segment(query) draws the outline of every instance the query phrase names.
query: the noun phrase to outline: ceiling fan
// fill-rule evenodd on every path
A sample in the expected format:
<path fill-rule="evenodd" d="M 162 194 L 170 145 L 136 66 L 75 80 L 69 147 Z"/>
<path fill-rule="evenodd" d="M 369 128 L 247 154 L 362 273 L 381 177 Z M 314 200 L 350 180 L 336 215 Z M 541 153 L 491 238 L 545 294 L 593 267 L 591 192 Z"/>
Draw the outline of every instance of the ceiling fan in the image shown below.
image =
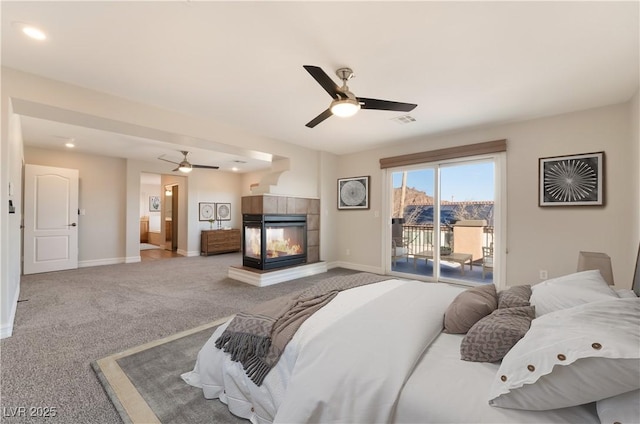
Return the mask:
<path fill-rule="evenodd" d="M 201 165 L 191 164 L 187 159 L 188 151 L 180 151 L 184 157 L 181 162 L 176 162 L 165 159 L 161 156 L 157 158 L 160 160 L 178 165 L 179 166 L 171 171 L 180 171 L 186 173 L 191 172 L 193 168 L 216 169 L 220 168 L 217 166 Z"/>
<path fill-rule="evenodd" d="M 417 104 L 404 103 L 391 101 L 360 97 L 356 97 L 349 89 L 347 85 L 347 81 L 355 76 L 350 68 L 341 68 L 336 71 L 336 75 L 344 82 L 341 88 L 318 66 L 304 65 L 304 67 L 311 75 L 329 94 L 334 99 L 326 110 L 306 124 L 307 127 L 312 128 L 331 116 L 336 115 L 342 117 L 346 117 L 354 115 L 360 109 L 369 109 L 408 112 L 415 108 Z"/>

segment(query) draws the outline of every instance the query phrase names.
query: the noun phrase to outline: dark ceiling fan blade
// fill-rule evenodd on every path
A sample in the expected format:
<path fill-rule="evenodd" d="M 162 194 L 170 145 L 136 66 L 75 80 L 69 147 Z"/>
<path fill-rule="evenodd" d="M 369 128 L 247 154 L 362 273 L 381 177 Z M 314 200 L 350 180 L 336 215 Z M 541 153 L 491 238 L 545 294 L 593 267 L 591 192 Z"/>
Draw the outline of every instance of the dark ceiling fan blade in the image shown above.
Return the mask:
<path fill-rule="evenodd" d="M 312 77 L 325 89 L 331 97 L 336 98 L 346 98 L 346 95 L 340 91 L 340 87 L 319 67 L 315 66 L 307 65 L 302 66 L 307 70 Z"/>
<path fill-rule="evenodd" d="M 411 111 L 417 107 L 417 104 L 404 103 L 398 102 L 375 99 L 359 97 L 356 98 L 360 104 L 362 109 L 368 109 L 383 110 L 396 111 L 407 112 Z"/>
<path fill-rule="evenodd" d="M 307 127 L 312 128 L 314 127 L 329 117 L 333 115 L 333 114 L 330 109 L 326 109 L 326 110 L 306 124 Z"/>
<path fill-rule="evenodd" d="M 191 164 L 192 168 L 212 169 L 219 169 L 219 166 L 213 166 L 203 165 L 199 165 Z"/>
<path fill-rule="evenodd" d="M 165 159 L 162 157 L 158 157 L 157 159 L 167 162 L 175 164 L 179 164 L 179 162 L 176 162 Z"/>

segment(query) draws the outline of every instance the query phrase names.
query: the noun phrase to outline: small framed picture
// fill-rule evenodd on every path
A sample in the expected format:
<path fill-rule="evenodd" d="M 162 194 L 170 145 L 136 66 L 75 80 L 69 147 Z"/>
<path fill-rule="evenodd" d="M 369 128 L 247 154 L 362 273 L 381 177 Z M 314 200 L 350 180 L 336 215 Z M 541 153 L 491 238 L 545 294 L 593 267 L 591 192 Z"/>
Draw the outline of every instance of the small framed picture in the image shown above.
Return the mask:
<path fill-rule="evenodd" d="M 361 209 L 369 209 L 369 200 L 370 188 L 369 184 L 370 180 L 370 176 L 363 176 L 361 177 L 355 177 L 338 179 L 338 184 L 337 188 L 338 192 L 338 210 Z"/>
<path fill-rule="evenodd" d="M 604 205 L 604 152 L 592 153 L 543 158 L 539 159 L 539 206 L 587 206 L 591 205 L 600 206 Z"/>
<path fill-rule="evenodd" d="M 219 221 L 230 221 L 231 219 L 231 215 L 230 210 L 231 204 L 229 203 L 216 203 L 216 219 Z"/>
<path fill-rule="evenodd" d="M 149 211 L 152 212 L 158 212 L 161 210 L 161 206 L 160 197 L 158 196 L 150 196 L 149 199 Z"/>
<path fill-rule="evenodd" d="M 199 221 L 211 221 L 215 220 L 215 203 L 203 202 L 199 202 Z"/>

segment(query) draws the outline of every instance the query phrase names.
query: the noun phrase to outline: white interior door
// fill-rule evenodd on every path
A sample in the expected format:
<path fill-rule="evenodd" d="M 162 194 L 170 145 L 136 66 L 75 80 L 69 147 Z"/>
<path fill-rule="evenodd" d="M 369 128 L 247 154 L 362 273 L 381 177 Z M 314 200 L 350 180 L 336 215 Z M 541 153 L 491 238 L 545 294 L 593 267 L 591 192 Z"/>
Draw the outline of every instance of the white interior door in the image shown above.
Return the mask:
<path fill-rule="evenodd" d="M 24 210 L 24 274 L 28 274 L 78 268 L 78 188 L 79 174 L 78 170 L 26 164 L 25 169 Z"/>

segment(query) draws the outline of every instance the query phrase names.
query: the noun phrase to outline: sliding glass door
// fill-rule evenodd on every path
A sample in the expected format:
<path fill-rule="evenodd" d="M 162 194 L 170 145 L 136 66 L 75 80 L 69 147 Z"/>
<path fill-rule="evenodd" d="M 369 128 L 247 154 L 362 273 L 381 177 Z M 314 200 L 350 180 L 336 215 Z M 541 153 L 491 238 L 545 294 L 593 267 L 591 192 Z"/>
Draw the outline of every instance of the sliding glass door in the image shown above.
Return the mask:
<path fill-rule="evenodd" d="M 498 186 L 496 178 L 496 161 L 493 156 L 479 159 L 441 162 L 390 170 L 391 189 L 391 272 L 417 278 L 478 284 L 494 282 L 494 252 L 498 243 L 494 236 L 496 227 L 496 190 Z"/>
<path fill-rule="evenodd" d="M 422 167 L 414 169 L 392 172 L 393 189 L 392 196 L 392 271 L 433 277 L 433 269 L 432 262 L 420 258 L 432 250 L 435 242 L 434 226 L 436 174 L 436 167 Z"/>

